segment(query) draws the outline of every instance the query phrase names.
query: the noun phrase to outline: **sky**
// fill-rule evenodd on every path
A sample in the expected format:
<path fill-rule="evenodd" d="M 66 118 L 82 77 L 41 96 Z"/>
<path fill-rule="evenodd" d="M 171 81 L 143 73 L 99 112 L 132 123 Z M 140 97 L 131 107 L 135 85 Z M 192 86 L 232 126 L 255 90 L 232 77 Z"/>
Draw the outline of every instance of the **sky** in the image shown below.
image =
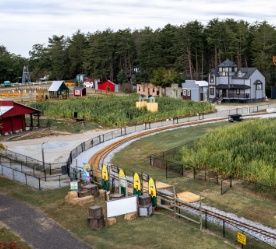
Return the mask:
<path fill-rule="evenodd" d="M 150 27 L 154 30 L 158 28 L 162 28 L 168 24 L 179 26 L 188 22 L 197 20 L 205 26 L 211 20 L 215 18 L 222 20 L 229 18 L 236 20 L 244 20 L 253 25 L 256 21 L 260 22 L 265 21 L 274 26 L 276 23 L 276 0 L 231 0 L 227 1 L 211 0 L 206 1 L 202 0 L 125 0 L 27 0 L 29 1 L 17 0 L 0 0 L 0 46 L 4 46 L 8 52 L 28 58 L 34 44 L 39 44 L 48 45 L 48 39 L 53 37 L 53 35 L 70 37 L 79 30 L 83 33 L 93 33 L 97 31 L 103 31 L 109 28 L 115 31 L 130 28 L 131 30 L 142 29 L 145 27 Z"/>

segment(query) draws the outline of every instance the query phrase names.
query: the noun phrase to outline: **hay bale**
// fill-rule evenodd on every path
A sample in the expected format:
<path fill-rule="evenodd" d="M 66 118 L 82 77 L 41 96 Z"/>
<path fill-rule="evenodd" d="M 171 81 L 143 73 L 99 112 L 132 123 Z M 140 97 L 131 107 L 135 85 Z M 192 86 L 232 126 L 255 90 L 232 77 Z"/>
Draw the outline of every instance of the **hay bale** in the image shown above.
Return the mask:
<path fill-rule="evenodd" d="M 69 191 L 67 195 L 65 197 L 65 201 L 69 203 L 71 201 L 76 198 L 78 198 L 78 194 L 77 191 Z"/>
<path fill-rule="evenodd" d="M 129 213 L 125 214 L 124 219 L 127 220 L 131 221 L 132 220 L 136 219 L 138 215 L 137 216 L 137 212 L 132 212 L 134 213 Z"/>
<path fill-rule="evenodd" d="M 109 226 L 116 224 L 116 218 L 114 217 L 110 217 L 112 218 L 107 218 L 106 221 L 106 225 Z"/>
<path fill-rule="evenodd" d="M 106 190 L 102 189 L 99 189 L 99 196 L 105 198 L 106 196 Z"/>
<path fill-rule="evenodd" d="M 78 198 L 78 195 L 76 191 L 72 191 L 68 193 L 69 194 L 65 196 L 65 202 L 70 203 L 68 204 L 78 205 L 82 206 L 87 203 L 89 204 L 90 203 L 92 204 L 94 201 L 94 196 L 88 196 L 80 198 Z M 72 192 L 76 192 L 76 194 L 72 194 Z"/>

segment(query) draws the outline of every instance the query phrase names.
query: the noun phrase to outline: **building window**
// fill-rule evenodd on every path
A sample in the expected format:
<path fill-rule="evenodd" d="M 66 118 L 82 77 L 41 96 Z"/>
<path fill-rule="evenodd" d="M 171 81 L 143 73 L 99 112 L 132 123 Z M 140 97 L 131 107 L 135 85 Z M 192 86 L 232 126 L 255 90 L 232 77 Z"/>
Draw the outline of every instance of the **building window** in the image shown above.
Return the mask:
<path fill-rule="evenodd" d="M 209 90 L 209 94 L 212 95 L 214 95 L 214 88 L 210 88 Z"/>
<path fill-rule="evenodd" d="M 187 90 L 187 96 L 190 96 L 190 90 Z"/>
<path fill-rule="evenodd" d="M 145 92 L 145 85 L 143 85 L 143 92 Z"/>
<path fill-rule="evenodd" d="M 186 96 L 186 90 L 183 90 L 183 96 Z"/>
<path fill-rule="evenodd" d="M 236 89 L 236 94 L 239 95 L 240 95 L 240 89 Z"/>
<path fill-rule="evenodd" d="M 212 73 L 210 76 L 210 82 L 213 83 L 214 83 L 214 75 Z"/>
<path fill-rule="evenodd" d="M 256 84 L 256 90 L 262 90 L 262 84 L 260 83 L 258 84 Z"/>

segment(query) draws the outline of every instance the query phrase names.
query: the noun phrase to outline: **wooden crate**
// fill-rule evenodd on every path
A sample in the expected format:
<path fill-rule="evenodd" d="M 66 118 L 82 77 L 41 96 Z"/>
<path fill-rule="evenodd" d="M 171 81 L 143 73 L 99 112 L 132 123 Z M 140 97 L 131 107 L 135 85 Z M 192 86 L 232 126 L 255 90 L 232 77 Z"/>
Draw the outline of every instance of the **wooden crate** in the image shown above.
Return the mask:
<path fill-rule="evenodd" d="M 138 202 L 140 206 L 146 206 L 150 204 L 151 204 L 151 198 L 149 194 L 143 194 L 143 195 L 138 197 Z"/>
<path fill-rule="evenodd" d="M 144 206 L 142 206 L 139 205 L 138 207 L 138 211 L 139 217 L 147 217 L 152 215 L 152 209 L 153 211 L 152 206 L 152 204 Z"/>
<path fill-rule="evenodd" d="M 123 198 L 125 196 L 123 194 L 115 193 L 109 195 L 110 200 L 115 200 Z"/>
<path fill-rule="evenodd" d="M 78 196 L 79 198 L 83 197 L 88 196 L 90 195 L 89 190 L 82 190 L 78 191 Z"/>
<path fill-rule="evenodd" d="M 92 196 L 97 197 L 99 196 L 99 190 L 97 185 L 95 184 L 89 184 L 82 187 L 82 188 L 89 191 L 90 195 L 94 195 Z"/>
<path fill-rule="evenodd" d="M 103 227 L 104 227 L 105 223 L 104 222 L 104 217 L 103 215 L 100 217 L 95 218 L 89 217 L 88 218 L 88 226 L 91 228 L 95 229 L 99 229 Z"/>
<path fill-rule="evenodd" d="M 94 218 L 98 218 L 102 216 L 103 214 L 102 207 L 98 205 L 93 206 L 89 207 L 88 212 L 89 210 L 89 217 Z"/>

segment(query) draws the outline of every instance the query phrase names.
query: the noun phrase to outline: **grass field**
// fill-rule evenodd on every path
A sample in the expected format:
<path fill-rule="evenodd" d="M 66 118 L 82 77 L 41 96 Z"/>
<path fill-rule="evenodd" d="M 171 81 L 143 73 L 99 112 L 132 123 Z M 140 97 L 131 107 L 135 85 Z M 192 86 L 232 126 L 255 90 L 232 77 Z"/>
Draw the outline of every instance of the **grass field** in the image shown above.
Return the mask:
<path fill-rule="evenodd" d="M 43 191 L 34 190 L 28 187 L 0 177 L 0 191 L 19 200 L 27 203 L 41 210 L 76 236 L 97 249 L 110 247 L 111 248 L 131 248 L 135 249 L 146 248 L 165 248 L 209 249 L 218 248 L 238 248 L 232 245 L 229 245 L 227 241 L 221 237 L 199 230 L 199 226 L 182 219 L 175 219 L 169 216 L 167 212 L 161 209 L 157 210 L 151 218 L 141 218 L 131 221 L 124 220 L 123 217 L 118 217 L 117 224 L 98 230 L 89 229 L 87 225 L 88 207 L 91 205 L 79 206 L 70 205 L 63 200 L 68 191 L 68 187 L 55 190 Z M 269 193 L 256 193 L 249 189 L 245 189 L 240 184 L 236 183 L 233 189 L 228 192 L 224 195 L 220 195 L 220 189 L 218 185 L 209 184 L 199 181 L 195 181 L 188 177 L 182 177 L 166 179 L 164 171 L 156 169 L 150 167 L 148 158 L 150 154 L 154 154 L 158 152 L 167 150 L 197 139 L 205 133 L 219 126 L 232 124 L 226 122 L 222 123 L 207 124 L 198 126 L 174 130 L 141 139 L 131 144 L 116 154 L 113 160 L 114 164 L 124 169 L 127 175 L 133 172 L 146 172 L 156 180 L 162 181 L 176 186 L 177 193 L 187 190 L 204 197 L 204 203 L 249 219 L 258 221 L 266 225 L 276 228 L 275 215 L 276 200 L 271 199 Z M 19 240 L 7 229 L 4 230 L 0 229 L 0 241 L 15 240 Z M 104 201 L 97 198 L 95 204 L 104 205 Z"/>

